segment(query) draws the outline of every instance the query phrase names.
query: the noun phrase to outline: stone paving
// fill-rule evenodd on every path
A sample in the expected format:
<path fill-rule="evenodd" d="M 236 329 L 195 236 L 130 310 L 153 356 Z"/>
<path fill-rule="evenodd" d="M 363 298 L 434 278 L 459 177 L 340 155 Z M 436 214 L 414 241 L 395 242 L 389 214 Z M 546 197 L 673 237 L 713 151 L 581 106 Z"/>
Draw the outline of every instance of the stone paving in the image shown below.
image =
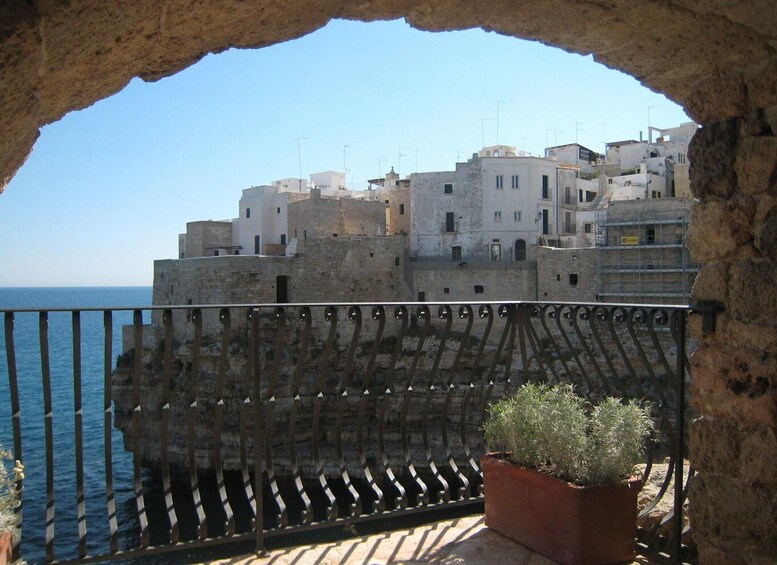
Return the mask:
<path fill-rule="evenodd" d="M 212 562 L 218 565 L 357 565 L 380 565 L 388 563 L 412 564 L 433 563 L 451 565 L 468 564 L 555 565 L 552 561 L 534 552 L 485 527 L 484 516 L 480 514 L 432 523 L 408 529 L 387 532 L 330 543 L 300 546 L 274 550 L 267 557 L 245 556 Z M 648 565 L 652 562 L 638 556 L 633 564 Z"/>

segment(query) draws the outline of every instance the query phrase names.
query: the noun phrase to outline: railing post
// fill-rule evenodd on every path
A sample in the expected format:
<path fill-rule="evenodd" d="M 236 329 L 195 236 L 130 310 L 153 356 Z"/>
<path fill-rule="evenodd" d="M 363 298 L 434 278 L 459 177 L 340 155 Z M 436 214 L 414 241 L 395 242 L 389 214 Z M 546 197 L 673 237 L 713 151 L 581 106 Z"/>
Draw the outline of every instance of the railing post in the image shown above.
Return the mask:
<path fill-rule="evenodd" d="M 685 359 L 686 337 L 686 312 L 678 309 L 675 313 L 677 336 L 677 351 L 676 414 L 676 426 L 677 434 L 675 459 L 674 496 L 674 513 L 672 551 L 672 559 L 679 563 L 682 546 L 683 514 L 683 489 L 685 438 Z"/>

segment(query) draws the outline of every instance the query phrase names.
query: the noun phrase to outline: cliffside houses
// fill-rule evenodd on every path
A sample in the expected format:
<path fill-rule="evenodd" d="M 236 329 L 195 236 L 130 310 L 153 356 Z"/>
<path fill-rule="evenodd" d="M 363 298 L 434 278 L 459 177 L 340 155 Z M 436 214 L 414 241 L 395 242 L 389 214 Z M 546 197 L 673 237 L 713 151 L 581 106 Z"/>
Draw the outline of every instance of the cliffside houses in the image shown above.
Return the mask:
<path fill-rule="evenodd" d="M 684 242 L 692 197 L 689 190 L 687 149 L 697 125 L 688 123 L 670 129 L 649 128 L 648 139 L 608 142 L 604 156 L 576 143 L 546 148 L 544 157 L 533 156 L 504 145 L 486 147 L 450 171 L 415 173 L 403 179 L 392 169 L 382 178 L 370 179 L 366 191 L 347 191 L 343 172 L 329 171 L 310 175 L 310 180 L 290 178 L 243 190 L 237 218 L 227 221 L 188 222 L 186 233 L 179 236 L 179 259 L 155 261 L 154 303 L 379 301 L 398 300 L 438 301 L 457 300 L 548 300 L 642 302 L 687 302 L 696 269 L 690 262 Z"/>

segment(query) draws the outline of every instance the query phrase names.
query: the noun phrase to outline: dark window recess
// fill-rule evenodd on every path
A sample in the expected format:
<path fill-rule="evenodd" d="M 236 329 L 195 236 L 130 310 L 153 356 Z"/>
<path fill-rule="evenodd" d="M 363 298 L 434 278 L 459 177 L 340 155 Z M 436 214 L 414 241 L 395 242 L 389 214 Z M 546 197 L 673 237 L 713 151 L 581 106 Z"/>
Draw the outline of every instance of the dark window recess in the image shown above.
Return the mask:
<path fill-rule="evenodd" d="M 549 179 L 548 175 L 542 175 L 542 198 L 545 199 L 549 199 Z"/>
<path fill-rule="evenodd" d="M 394 265 L 396 266 L 400 266 L 400 259 L 399 257 L 395 257 L 394 260 Z"/>
<path fill-rule="evenodd" d="M 481 285 L 474 285 L 474 292 L 477 294 L 482 294 L 484 291 L 484 287 Z"/>
<path fill-rule="evenodd" d="M 256 235 L 254 239 L 255 239 L 254 244 L 254 254 L 258 254 L 257 255 L 261 254 L 261 250 L 260 237 L 259 235 Z"/>
<path fill-rule="evenodd" d="M 424 302 L 425 300 L 425 292 L 419 291 L 418 294 L 418 302 Z"/>
<path fill-rule="evenodd" d="M 307 239 L 307 230 L 304 230 L 303 235 L 304 239 Z"/>
<path fill-rule="evenodd" d="M 332 236 L 332 237 L 336 237 L 334 238 L 338 237 L 338 234 L 337 233 L 333 233 Z"/>
<path fill-rule="evenodd" d="M 577 286 L 578 282 L 578 274 L 569 274 L 569 284 L 573 286 Z"/>
<path fill-rule="evenodd" d="M 246 208 L 246 218 L 250 218 L 251 216 L 251 212 L 250 208 Z"/>
<path fill-rule="evenodd" d="M 560 274 L 557 274 L 557 281 L 560 281 Z"/>
<path fill-rule="evenodd" d="M 279 214 L 281 213 L 281 209 L 279 206 L 277 209 L 277 213 Z"/>
<path fill-rule="evenodd" d="M 445 294 L 449 294 L 450 293 L 450 289 L 448 287 L 444 287 L 443 289 L 443 293 Z"/>
<path fill-rule="evenodd" d="M 235 251 L 234 249 L 234 255 L 239 255 L 240 253 L 239 254 L 239 250 L 236 249 Z"/>
<path fill-rule="evenodd" d="M 461 262 L 462 258 L 462 250 L 461 246 L 452 246 L 451 249 L 451 261 L 454 262 Z"/>
<path fill-rule="evenodd" d="M 214 252 L 214 256 L 219 256 L 219 250 L 215 250 Z"/>
<path fill-rule="evenodd" d="M 455 218 L 453 212 L 446 212 L 445 229 L 446 232 L 455 232 Z"/>
<path fill-rule="evenodd" d="M 452 194 L 453 188 L 453 184 L 451 183 L 445 183 L 444 186 L 444 194 Z"/>
<path fill-rule="evenodd" d="M 549 233 L 549 217 L 548 210 L 543 208 L 542 213 L 542 234 L 544 235 L 548 235 Z"/>
<path fill-rule="evenodd" d="M 592 233 L 592 224 L 590 223 L 585 223 L 584 226 L 584 232 L 587 233 Z"/>
<path fill-rule="evenodd" d="M 280 276 L 276 276 L 276 302 L 281 304 L 289 302 L 288 283 L 288 276 L 278 275 Z"/>
<path fill-rule="evenodd" d="M 404 215 L 405 211 L 405 207 L 404 204 L 400 204 L 399 207 L 399 213 L 400 215 Z"/>
<path fill-rule="evenodd" d="M 526 261 L 526 243 L 524 239 L 519 239 L 515 241 L 514 251 L 514 255 L 515 261 Z"/>
<path fill-rule="evenodd" d="M 286 243 L 286 234 L 281 234 L 280 239 L 280 243 L 281 245 L 285 245 Z"/>

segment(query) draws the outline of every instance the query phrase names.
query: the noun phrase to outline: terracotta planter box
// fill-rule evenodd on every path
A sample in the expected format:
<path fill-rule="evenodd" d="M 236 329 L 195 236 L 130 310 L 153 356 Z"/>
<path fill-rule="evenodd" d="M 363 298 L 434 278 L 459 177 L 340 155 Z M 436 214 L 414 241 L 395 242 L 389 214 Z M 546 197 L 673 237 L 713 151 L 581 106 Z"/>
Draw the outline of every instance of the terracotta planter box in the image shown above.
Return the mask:
<path fill-rule="evenodd" d="M 637 497 L 641 484 L 640 478 L 633 478 L 618 485 L 581 487 L 538 472 L 519 467 L 505 460 L 502 454 L 486 454 L 479 459 L 484 476 L 485 522 L 488 527 L 564 565 L 602 564 L 617 563 L 631 560 L 634 556 L 637 510 Z"/>
<path fill-rule="evenodd" d="M 12 557 L 13 541 L 11 533 L 8 532 L 0 534 L 0 565 L 6 565 L 12 563 Z"/>

